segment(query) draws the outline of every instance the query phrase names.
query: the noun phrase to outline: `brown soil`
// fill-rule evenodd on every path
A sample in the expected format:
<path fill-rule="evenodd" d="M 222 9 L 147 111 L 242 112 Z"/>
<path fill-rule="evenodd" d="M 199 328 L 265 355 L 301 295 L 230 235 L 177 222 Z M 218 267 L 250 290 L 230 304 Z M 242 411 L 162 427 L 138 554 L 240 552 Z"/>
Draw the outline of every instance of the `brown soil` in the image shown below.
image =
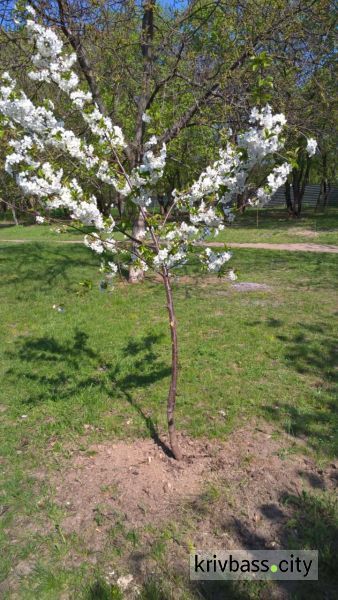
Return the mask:
<path fill-rule="evenodd" d="M 203 514 L 204 525 L 194 541 L 205 549 L 219 545 L 221 541 L 214 538 L 215 523 L 218 518 L 215 512 L 208 510 L 208 488 L 215 487 L 220 490 L 222 528 L 228 548 L 244 548 L 253 543 L 253 547 L 279 547 L 283 542 L 281 528 L 287 517 L 281 501 L 285 494 L 299 495 L 303 489 L 331 488 L 336 484 L 337 470 L 333 466 L 324 471 L 318 471 L 313 461 L 296 452 L 294 439 L 284 434 L 275 438 L 272 427 L 266 425 L 263 430 L 254 426 L 241 429 L 232 435 L 226 443 L 194 440 L 182 435 L 180 441 L 185 458 L 178 463 L 151 440 L 139 440 L 133 443 L 121 442 L 91 446 L 91 454 L 77 455 L 68 470 L 54 483 L 56 490 L 56 502 L 69 512 L 62 522 L 62 529 L 65 533 L 78 532 L 95 551 L 99 549 L 105 529 L 111 528 L 117 518 L 123 519 L 127 526 L 137 528 L 150 524 L 158 526 L 178 516 L 183 507 L 192 511 L 193 519 Z M 97 518 L 99 513 L 102 523 Z"/>
<path fill-rule="evenodd" d="M 292 227 L 288 229 L 288 233 L 292 235 L 300 235 L 298 236 L 313 238 L 318 237 L 319 233 L 317 231 L 311 230 L 302 229 L 292 228 Z"/>
<path fill-rule="evenodd" d="M 178 275 L 174 274 L 172 278 L 174 283 L 179 284 L 191 284 L 203 288 L 208 287 L 211 285 L 217 285 L 226 283 L 228 284 L 226 288 L 222 290 L 216 290 L 215 294 L 227 295 L 232 290 L 239 292 L 247 292 L 254 291 L 271 292 L 273 289 L 270 285 L 253 282 L 244 282 L 230 283 L 229 280 L 221 279 L 215 275 L 205 275 L 201 276 L 195 275 L 192 276 L 188 275 Z M 162 279 L 160 274 L 146 274 L 146 279 L 153 282 L 162 283 Z"/>
<path fill-rule="evenodd" d="M 238 243 L 232 242 L 227 244 L 228 247 L 232 248 L 243 248 L 262 249 L 273 250 L 296 251 L 328 253 L 338 253 L 338 246 L 325 244 L 303 243 L 266 243 L 262 242 L 252 243 Z M 48 243 L 63 244 L 83 244 L 83 240 L 48 240 Z M 11 239 L 13 240 L 1 239 L 0 243 L 29 243 L 35 240 Z M 217 242 L 200 243 L 197 245 L 203 246 L 218 247 L 223 248 L 225 243 Z M 42 239 L 37 241 L 41 243 Z"/>
<path fill-rule="evenodd" d="M 209 454 L 200 442 L 192 442 L 183 437 L 181 441 L 186 456 L 182 462 L 175 461 L 159 446 L 151 440 L 139 440 L 133 443 L 119 442 L 113 444 L 95 445 L 90 448 L 90 456 L 84 455 L 76 457 L 71 467 L 56 486 L 56 500 L 70 512 L 62 524 L 64 532 L 77 531 L 84 532 L 87 528 L 91 529 L 96 508 L 101 503 L 105 504 L 104 514 L 109 516 L 120 515 L 133 526 L 138 527 L 150 522 L 160 522 L 169 517 L 172 498 L 176 499 L 175 504 L 184 498 L 192 500 L 199 491 L 205 469 L 210 459 Z M 95 536 L 95 532 L 90 532 L 90 537 Z"/>
<path fill-rule="evenodd" d="M 266 284 L 262 284 L 251 282 L 239 282 L 234 284 L 233 285 L 232 283 L 231 288 L 237 291 L 271 291 L 272 288 Z"/>
<path fill-rule="evenodd" d="M 322 244 L 306 243 L 266 243 L 262 242 L 252 243 L 236 243 L 232 242 L 226 245 L 235 248 L 245 248 L 262 249 L 273 250 L 296 251 L 312 252 L 329 253 L 338 253 L 338 246 Z M 211 242 L 206 245 L 211 246 L 222 246 L 225 245 L 217 242 Z"/>

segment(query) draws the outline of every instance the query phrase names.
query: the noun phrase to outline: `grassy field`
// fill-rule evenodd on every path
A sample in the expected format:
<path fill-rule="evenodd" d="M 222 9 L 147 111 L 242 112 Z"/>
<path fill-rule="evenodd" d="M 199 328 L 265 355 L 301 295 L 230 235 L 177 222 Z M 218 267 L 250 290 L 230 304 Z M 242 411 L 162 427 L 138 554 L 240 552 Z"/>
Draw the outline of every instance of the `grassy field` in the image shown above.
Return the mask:
<path fill-rule="evenodd" d="M 247 210 L 244 215 L 237 215 L 233 224 L 225 229 L 216 239 L 221 242 L 255 242 L 278 243 L 313 243 L 338 245 L 338 208 L 331 208 L 325 213 L 314 213 L 314 209 L 305 209 L 300 219 L 289 219 L 284 209 Z M 61 241 L 81 239 L 81 233 L 75 230 L 69 229 L 60 234 L 56 232 L 57 225 L 46 225 L 14 226 L 8 222 L 3 222 L 0 226 L 0 240 L 12 240 L 19 239 L 24 240 Z"/>
<path fill-rule="evenodd" d="M 63 468 L 76 448 L 87 452 L 93 442 L 120 439 L 148 438 L 153 427 L 165 432 L 165 401 L 169 375 L 169 340 L 163 288 L 150 277 L 142 287 L 118 283 L 113 294 L 99 292 L 99 259 L 81 245 L 53 245 L 36 242 L 22 245 L 0 244 L 1 360 L 1 491 L 1 575 L 4 599 L 123 598 L 118 588 L 107 584 L 103 576 L 108 564 L 119 564 L 116 551 L 91 564 L 83 550 L 82 560 L 72 563 L 73 551 L 80 546 L 79 538 L 64 535 L 60 529 L 61 511 L 55 504 L 47 479 L 34 476 L 40 469 L 52 474 Z M 225 281 L 195 276 L 186 270 L 174 282 L 180 341 L 180 373 L 177 422 L 180 429 L 193 438 L 224 439 L 254 418 L 294 437 L 321 470 L 333 461 L 337 450 L 336 426 L 337 302 L 338 259 L 337 255 L 243 250 L 236 250 L 232 264 L 238 270 L 241 282 L 255 282 L 269 285 L 269 289 L 241 293 Z M 210 592 L 193 592 L 183 578 L 173 580 L 167 569 L 164 552 L 172 534 L 166 529 L 152 533 L 157 579 L 143 582 L 141 599 L 198 598 L 202 597 L 263 598 L 262 586 L 227 587 L 229 595 L 219 597 Z M 331 543 L 334 519 L 333 498 L 329 491 L 314 490 L 312 495 L 294 500 L 294 521 L 301 518 L 304 545 L 324 544 L 324 563 L 330 566 L 335 551 Z M 1 228 L 2 239 L 37 238 L 43 228 Z M 246 229 L 247 237 L 239 227 L 231 230 L 232 241 L 260 241 L 261 229 Z M 24 561 L 35 566 L 16 575 L 14 588 L 5 587 L 14 567 Z M 281 230 L 267 226 L 264 241 L 289 241 Z M 333 226 L 323 216 L 318 242 L 335 243 L 325 229 Z M 28 524 L 49 523 L 43 536 Z M 93 288 L 87 293 L 81 283 L 85 280 L 93 280 Z M 185 523 L 179 539 L 193 535 Z M 302 598 L 320 598 L 307 592 Z M 126 533 L 129 546 L 134 534 Z"/>
<path fill-rule="evenodd" d="M 338 245 L 338 208 L 331 208 L 325 213 L 314 213 L 314 209 L 304 209 L 300 219 L 290 219 L 287 215 L 285 209 L 274 209 L 248 210 L 242 215 L 237 215 L 233 225 L 222 232 L 219 239 L 223 241 L 236 242 L 299 243 L 317 243 Z"/>

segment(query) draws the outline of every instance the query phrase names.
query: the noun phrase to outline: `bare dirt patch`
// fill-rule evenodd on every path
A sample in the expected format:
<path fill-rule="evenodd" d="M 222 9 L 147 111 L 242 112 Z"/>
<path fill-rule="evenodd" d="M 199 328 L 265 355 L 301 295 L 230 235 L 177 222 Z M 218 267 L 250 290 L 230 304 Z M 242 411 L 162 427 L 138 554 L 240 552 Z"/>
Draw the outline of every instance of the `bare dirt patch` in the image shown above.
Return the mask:
<path fill-rule="evenodd" d="M 89 537 L 95 537 L 95 513 L 102 509 L 102 515 L 114 521 L 114 515 L 122 516 L 131 525 L 138 527 L 150 522 L 159 522 L 165 520 L 170 514 L 173 497 L 175 505 L 182 500 L 192 500 L 200 491 L 205 471 L 211 460 L 211 447 L 208 443 L 190 440 L 181 435 L 181 445 L 185 455 L 183 462 L 177 462 L 152 440 L 139 440 L 132 443 L 123 442 L 95 445 L 90 448 L 90 455 L 78 455 L 70 468 L 56 486 L 56 500 L 70 512 L 62 524 L 64 532 L 77 531 L 83 532 L 89 528 Z"/>
<path fill-rule="evenodd" d="M 183 508 L 202 518 L 204 535 L 197 534 L 195 543 L 205 547 L 218 542 L 214 535 L 216 513 L 208 509 L 208 488 L 217 488 L 220 495 L 222 528 L 227 540 L 228 547 L 250 547 L 250 542 L 260 540 L 263 547 L 277 547 L 283 544 L 281 529 L 287 518 L 285 510 L 281 505 L 282 497 L 286 494 L 299 495 L 303 489 L 329 489 L 335 487 L 337 470 L 333 468 L 318 471 L 314 462 L 296 451 L 294 438 L 283 434 L 275 437 L 272 428 L 267 425 L 262 429 L 248 426 L 236 432 L 225 442 L 215 442 L 195 440 L 183 435 L 180 439 L 184 457 L 183 461 L 177 462 L 164 453 L 163 449 L 150 440 L 140 440 L 131 443 L 121 442 L 91 446 L 90 454 L 77 455 L 69 468 L 54 485 L 56 489 L 56 502 L 68 512 L 62 523 L 62 530 L 66 533 L 77 532 L 88 542 L 94 551 L 99 549 L 105 531 L 111 527 L 117 519 L 122 519 L 129 527 L 140 528 L 150 523 L 158 527 L 173 517 L 177 518 Z"/>
<path fill-rule="evenodd" d="M 210 285 L 223 283 L 227 280 L 222 279 L 216 275 L 195 274 L 193 275 L 181 275 L 176 273 L 171 275 L 173 283 L 178 284 L 190 284 L 201 287 L 206 287 Z M 159 274 L 153 273 L 146 276 L 147 280 L 157 283 L 163 283 L 162 277 Z"/>
<path fill-rule="evenodd" d="M 277 243 L 255 242 L 230 242 L 226 245 L 232 248 L 245 248 L 273 250 L 273 251 L 278 250 L 302 252 L 331 253 L 338 253 L 338 246 L 329 244 L 301 243 Z M 83 244 L 83 240 L 44 240 L 37 240 L 38 243 L 67 244 Z M 11 239 L 1 239 L 0 243 L 17 244 L 31 243 L 35 240 Z M 211 241 L 198 243 L 197 246 L 204 246 L 224 248 L 224 242 L 213 242 Z M 328 233 L 335 231 L 327 230 Z M 311 235 L 307 237 L 313 237 L 311 231 Z"/>
<path fill-rule="evenodd" d="M 190 275 L 184 275 L 180 276 L 174 275 L 172 279 L 175 284 L 194 285 L 203 288 L 209 287 L 211 285 L 221 286 L 225 289 L 217 289 L 215 293 L 223 295 L 223 294 L 227 295 L 230 290 L 241 291 L 245 292 L 250 291 L 272 291 L 272 287 L 264 283 L 248 282 L 239 282 L 231 284 L 229 280 L 225 278 L 222 279 L 215 275 L 203 275 L 202 277 L 197 275 L 192 276 Z M 149 280 L 162 283 L 162 279 L 159 275 L 155 276 L 148 276 Z"/>
<path fill-rule="evenodd" d="M 293 235 L 291 234 L 298 235 L 304 237 L 313 238 L 318 237 L 319 233 L 317 231 L 304 229 L 293 228 L 289 228 L 287 231 L 287 233 Z"/>
<path fill-rule="evenodd" d="M 255 291 L 271 291 L 272 288 L 266 284 L 262 284 L 253 282 L 240 282 L 230 285 L 232 286 L 230 287 L 236 291 L 242 292 Z"/>
<path fill-rule="evenodd" d="M 329 253 L 338 253 L 338 246 L 325 244 L 305 243 L 267 243 L 263 242 L 251 243 L 232 243 L 232 242 L 227 245 L 232 248 L 250 248 L 254 249 L 279 250 L 285 251 L 306 252 Z M 210 245 L 215 245 L 215 243 L 213 244 L 210 243 Z"/>

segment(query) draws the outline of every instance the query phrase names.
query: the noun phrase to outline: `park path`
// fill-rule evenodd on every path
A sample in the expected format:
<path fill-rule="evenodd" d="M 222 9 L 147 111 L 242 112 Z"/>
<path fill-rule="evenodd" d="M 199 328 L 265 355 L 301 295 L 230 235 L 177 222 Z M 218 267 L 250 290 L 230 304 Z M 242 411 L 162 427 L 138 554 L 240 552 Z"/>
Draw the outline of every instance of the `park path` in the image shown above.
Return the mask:
<path fill-rule="evenodd" d="M 234 248 L 246 248 L 257 249 L 276 250 L 287 251 L 306 252 L 329 253 L 338 253 L 338 246 L 321 244 L 307 243 L 267 243 L 263 242 L 247 243 L 241 243 L 231 242 L 226 244 L 227 247 Z M 13 243 L 17 244 L 26 243 L 41 243 L 64 244 L 83 244 L 83 240 L 31 240 L 15 239 L 11 240 L 7 239 L 0 239 L 0 243 Z M 223 248 L 225 243 L 219 242 L 213 242 L 211 241 L 207 243 L 202 242 L 196 245 L 202 246 L 206 246 L 218 248 Z"/>
<path fill-rule="evenodd" d="M 275 250 L 294 251 L 330 253 L 338 253 L 338 246 L 328 245 L 323 244 L 305 243 L 267 243 L 263 242 L 251 243 L 232 243 L 227 244 L 227 246 L 235 248 L 247 248 L 260 249 Z M 213 247 L 221 247 L 225 245 L 218 242 L 210 242 L 206 245 Z"/>

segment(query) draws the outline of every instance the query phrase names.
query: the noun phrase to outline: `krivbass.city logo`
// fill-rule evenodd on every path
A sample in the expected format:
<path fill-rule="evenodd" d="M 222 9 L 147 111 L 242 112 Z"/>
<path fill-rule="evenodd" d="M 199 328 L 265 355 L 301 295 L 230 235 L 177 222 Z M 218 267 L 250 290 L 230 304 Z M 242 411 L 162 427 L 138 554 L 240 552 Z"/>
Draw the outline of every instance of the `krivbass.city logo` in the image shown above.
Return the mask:
<path fill-rule="evenodd" d="M 201 552 L 190 555 L 190 580 L 233 580 L 237 579 L 258 580 L 318 580 L 318 550 L 255 550 L 249 551 L 233 550 L 210 553 Z"/>

